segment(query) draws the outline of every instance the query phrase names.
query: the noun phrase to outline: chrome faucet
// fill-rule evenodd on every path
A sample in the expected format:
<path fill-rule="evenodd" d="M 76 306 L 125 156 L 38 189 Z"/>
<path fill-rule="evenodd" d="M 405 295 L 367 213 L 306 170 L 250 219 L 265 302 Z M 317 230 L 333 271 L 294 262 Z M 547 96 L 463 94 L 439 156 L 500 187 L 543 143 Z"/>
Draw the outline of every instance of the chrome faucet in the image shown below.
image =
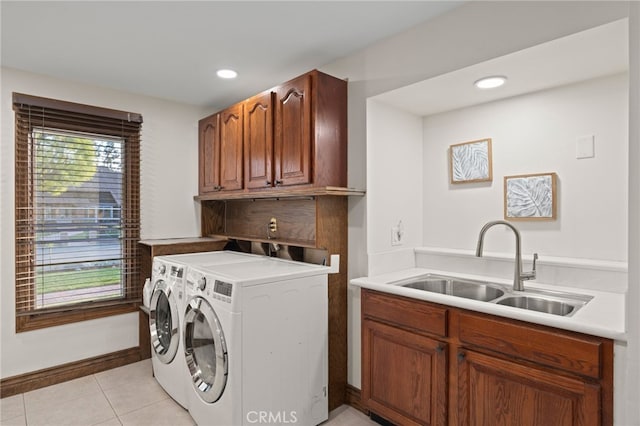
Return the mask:
<path fill-rule="evenodd" d="M 524 291 L 523 280 L 531 280 L 536 278 L 536 262 L 538 258 L 538 254 L 534 252 L 533 259 L 533 267 L 531 271 L 527 272 L 522 272 L 521 245 L 521 237 L 519 231 L 509 222 L 502 220 L 497 220 L 486 223 L 482 228 L 480 232 L 477 244 L 476 253 L 476 257 L 482 257 L 483 250 L 484 236 L 487 230 L 495 225 L 504 225 L 513 230 L 515 237 L 515 263 L 513 287 L 514 291 Z"/>

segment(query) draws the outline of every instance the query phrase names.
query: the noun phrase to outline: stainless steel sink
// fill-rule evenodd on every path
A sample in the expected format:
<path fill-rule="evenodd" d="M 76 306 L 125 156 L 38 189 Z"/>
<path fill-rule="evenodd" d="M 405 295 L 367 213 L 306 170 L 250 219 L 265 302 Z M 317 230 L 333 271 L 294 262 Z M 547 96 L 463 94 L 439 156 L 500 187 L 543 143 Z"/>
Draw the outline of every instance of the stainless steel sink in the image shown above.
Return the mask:
<path fill-rule="evenodd" d="M 505 291 L 494 285 L 488 285 L 482 282 L 433 275 L 419 278 L 399 284 L 404 287 L 454 296 L 481 301 L 489 301 L 494 300 L 504 295 Z"/>
<path fill-rule="evenodd" d="M 539 297 L 525 296 L 508 296 L 496 302 L 497 304 L 541 312 L 562 316 L 566 316 L 572 313 L 576 309 L 576 305 L 557 300 L 545 299 Z"/>
<path fill-rule="evenodd" d="M 514 291 L 509 287 L 496 283 L 472 280 L 443 275 L 428 274 L 418 277 L 392 283 L 403 287 L 491 303 L 506 306 L 562 316 L 570 316 L 591 300 L 592 296 L 548 290 L 530 289 L 523 291 Z"/>

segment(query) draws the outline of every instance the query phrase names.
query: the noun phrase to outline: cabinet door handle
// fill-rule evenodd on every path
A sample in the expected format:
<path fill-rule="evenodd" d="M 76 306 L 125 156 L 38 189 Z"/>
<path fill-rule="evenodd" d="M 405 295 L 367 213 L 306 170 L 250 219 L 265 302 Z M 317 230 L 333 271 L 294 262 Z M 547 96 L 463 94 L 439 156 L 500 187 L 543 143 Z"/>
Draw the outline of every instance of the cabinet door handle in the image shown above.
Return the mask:
<path fill-rule="evenodd" d="M 275 185 L 278 186 L 283 184 L 283 181 L 281 180 L 275 180 Z"/>
<path fill-rule="evenodd" d="M 214 186 L 214 190 L 217 191 L 219 191 L 223 189 L 223 187 L 219 185 L 215 185 L 217 186 Z"/>
<path fill-rule="evenodd" d="M 466 358 L 466 354 L 463 352 L 458 352 L 458 353 L 457 357 L 459 362 L 465 361 L 463 360 Z"/>
<path fill-rule="evenodd" d="M 265 186 L 271 186 L 271 181 L 267 180 L 265 183 Z"/>
<path fill-rule="evenodd" d="M 444 345 L 440 344 L 438 344 L 438 346 L 436 348 L 436 352 L 438 353 L 442 353 L 444 350 Z"/>

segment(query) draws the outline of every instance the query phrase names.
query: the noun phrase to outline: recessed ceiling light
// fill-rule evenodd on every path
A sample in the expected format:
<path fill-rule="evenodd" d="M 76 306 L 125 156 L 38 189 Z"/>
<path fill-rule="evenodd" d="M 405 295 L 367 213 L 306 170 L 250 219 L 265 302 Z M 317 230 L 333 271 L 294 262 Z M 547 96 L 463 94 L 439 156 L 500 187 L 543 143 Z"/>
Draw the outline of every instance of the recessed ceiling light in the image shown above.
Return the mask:
<path fill-rule="evenodd" d="M 505 76 L 488 76 L 490 77 L 485 77 L 474 82 L 474 84 L 477 88 L 484 89 L 489 89 L 499 87 L 505 83 L 507 79 Z"/>
<path fill-rule="evenodd" d="M 221 78 L 228 79 L 232 79 L 237 77 L 237 72 L 233 70 L 229 69 L 221 69 L 217 71 L 217 76 Z"/>

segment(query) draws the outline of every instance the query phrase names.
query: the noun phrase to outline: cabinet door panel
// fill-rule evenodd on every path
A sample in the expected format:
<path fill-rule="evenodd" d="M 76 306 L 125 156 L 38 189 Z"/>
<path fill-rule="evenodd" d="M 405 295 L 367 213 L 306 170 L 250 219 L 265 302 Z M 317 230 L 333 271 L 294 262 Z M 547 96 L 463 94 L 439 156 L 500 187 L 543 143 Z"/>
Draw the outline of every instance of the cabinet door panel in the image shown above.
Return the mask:
<path fill-rule="evenodd" d="M 223 190 L 233 190 L 242 189 L 243 179 L 242 169 L 243 157 L 243 107 L 241 103 L 224 110 L 221 114 L 220 151 L 220 184 Z"/>
<path fill-rule="evenodd" d="M 417 335 L 373 321 L 365 320 L 363 324 L 363 403 L 372 411 L 398 424 L 414 425 L 446 425 L 446 375 L 447 353 L 446 344 L 426 337 Z"/>
<path fill-rule="evenodd" d="M 273 121 L 272 100 L 272 92 L 267 92 L 251 98 L 245 102 L 245 116 L 244 120 L 245 132 L 244 136 L 245 152 L 245 186 L 248 188 L 261 188 L 273 186 L 272 158 L 273 154 L 273 138 L 272 125 Z"/>
<path fill-rule="evenodd" d="M 218 190 L 220 183 L 220 172 L 219 168 L 220 160 L 220 138 L 219 115 L 215 114 L 199 121 L 199 194 L 211 192 Z"/>
<path fill-rule="evenodd" d="M 556 368 L 562 369 L 572 373 L 588 376 L 597 379 L 601 377 L 602 371 L 600 367 L 603 354 L 603 344 L 601 340 L 590 336 L 578 336 L 574 333 L 570 335 L 561 331 L 513 321 L 505 321 L 499 318 L 489 318 L 471 313 L 461 313 L 459 317 L 460 341 L 468 345 L 475 345 L 492 349 L 500 353 Z"/>
<path fill-rule="evenodd" d="M 277 185 L 289 185 L 311 183 L 311 167 L 310 161 L 311 151 L 311 75 L 305 75 L 277 88 L 276 123 L 276 134 L 274 150 L 275 164 L 275 177 Z"/>
<path fill-rule="evenodd" d="M 460 352 L 458 370 L 458 415 L 460 425 L 485 425 L 542 426 L 597 425 L 601 424 L 600 399 L 600 386 L 586 382 L 578 378 L 570 378 L 531 367 L 469 351 Z"/>

